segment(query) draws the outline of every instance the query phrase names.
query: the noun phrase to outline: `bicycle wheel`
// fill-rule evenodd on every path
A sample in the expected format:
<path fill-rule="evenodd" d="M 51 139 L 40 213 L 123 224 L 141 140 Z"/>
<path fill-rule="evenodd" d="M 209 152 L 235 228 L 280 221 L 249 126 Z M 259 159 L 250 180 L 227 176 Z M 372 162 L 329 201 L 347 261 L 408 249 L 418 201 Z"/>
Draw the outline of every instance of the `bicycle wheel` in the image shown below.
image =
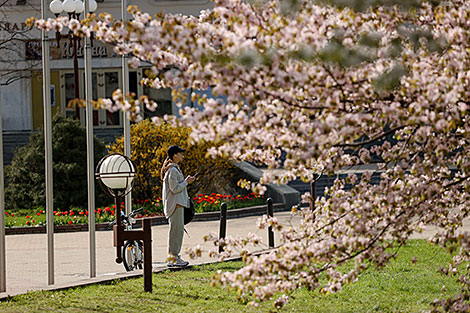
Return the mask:
<path fill-rule="evenodd" d="M 142 269 L 143 257 L 142 249 L 142 245 L 139 243 L 135 241 L 127 241 L 123 247 L 122 256 L 123 254 L 123 264 L 126 270 L 128 271 L 132 271 L 136 269 Z"/>

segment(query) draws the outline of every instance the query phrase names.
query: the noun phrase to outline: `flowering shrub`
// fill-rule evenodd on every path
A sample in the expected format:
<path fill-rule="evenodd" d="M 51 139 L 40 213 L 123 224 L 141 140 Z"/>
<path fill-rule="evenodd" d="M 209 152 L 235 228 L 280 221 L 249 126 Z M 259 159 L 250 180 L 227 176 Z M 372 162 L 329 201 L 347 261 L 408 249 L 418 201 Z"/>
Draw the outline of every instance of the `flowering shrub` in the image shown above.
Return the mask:
<path fill-rule="evenodd" d="M 195 210 L 197 213 L 206 212 L 218 211 L 222 202 L 228 203 L 227 204 L 228 209 L 232 209 L 236 208 L 260 205 L 265 203 L 264 196 L 252 193 L 245 195 L 239 195 L 235 196 L 229 195 L 212 193 L 211 195 L 200 194 L 193 198 L 195 206 Z"/>
<path fill-rule="evenodd" d="M 185 159 L 181 164 L 182 171 L 186 175 L 198 173 L 196 181 L 187 187 L 190 195 L 202 192 L 206 193 L 215 190 L 226 192 L 231 192 L 227 187 L 234 178 L 235 169 L 229 160 L 220 157 L 214 158 L 206 157 L 207 152 L 213 145 L 208 142 L 192 145 L 187 141 L 192 130 L 187 127 L 173 127 L 166 123 L 156 125 L 147 119 L 131 126 L 131 143 L 132 149 L 131 158 L 136 168 L 137 176 L 133 191 L 133 197 L 142 205 L 144 200 L 156 206 L 161 196 L 162 183 L 159 172 L 166 157 L 166 152 L 169 146 L 177 144 L 186 149 Z M 108 149 L 112 152 L 123 152 L 123 137 L 119 137 Z"/>
<path fill-rule="evenodd" d="M 16 214 L 12 212 L 5 212 L 5 223 L 6 227 L 21 226 L 42 226 L 46 225 L 46 211 L 41 209 L 34 213 L 30 213 L 29 215 L 20 214 Z M 54 211 L 54 225 L 63 225 L 84 224 L 88 223 L 88 217 L 89 213 L 87 210 L 79 209 L 72 209 L 68 211 Z M 97 208 L 95 211 L 95 217 L 96 223 L 104 223 L 109 222 L 115 219 L 114 215 L 115 213 L 115 205 L 110 207 Z"/>

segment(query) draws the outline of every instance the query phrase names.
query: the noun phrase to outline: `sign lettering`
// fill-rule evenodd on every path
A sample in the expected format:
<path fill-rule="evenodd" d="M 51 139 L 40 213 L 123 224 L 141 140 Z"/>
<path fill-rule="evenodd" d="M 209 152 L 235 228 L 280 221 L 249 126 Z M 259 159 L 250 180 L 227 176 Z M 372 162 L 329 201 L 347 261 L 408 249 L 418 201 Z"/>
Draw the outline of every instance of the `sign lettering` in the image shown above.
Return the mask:
<path fill-rule="evenodd" d="M 28 31 L 32 29 L 32 25 L 31 27 L 26 25 L 26 23 L 14 23 L 2 21 L 0 21 L 0 31 L 14 32 L 15 31 Z"/>
<path fill-rule="evenodd" d="M 50 51 L 52 59 L 70 59 L 74 57 L 74 51 L 72 42 L 68 39 L 61 39 L 59 48 L 57 45 L 57 41 L 50 41 Z M 93 58 L 106 58 L 119 57 L 114 51 L 112 46 L 108 44 L 97 41 L 94 41 L 91 49 L 91 53 Z M 28 60 L 41 60 L 42 56 L 42 48 L 40 40 L 30 40 L 25 43 L 25 55 Z M 77 40 L 77 58 L 84 58 L 84 45 L 82 40 Z"/>

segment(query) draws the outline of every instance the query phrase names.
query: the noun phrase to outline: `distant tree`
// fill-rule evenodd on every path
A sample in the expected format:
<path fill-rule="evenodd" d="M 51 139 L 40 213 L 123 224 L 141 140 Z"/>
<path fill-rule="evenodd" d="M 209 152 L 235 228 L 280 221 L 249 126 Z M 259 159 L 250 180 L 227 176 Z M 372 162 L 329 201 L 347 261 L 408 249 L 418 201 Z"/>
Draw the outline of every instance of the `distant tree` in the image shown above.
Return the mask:
<path fill-rule="evenodd" d="M 87 163 L 86 132 L 84 127 L 80 125 L 79 121 L 56 115 L 53 119 L 52 137 L 53 145 L 53 181 L 54 209 L 58 211 L 76 207 L 87 208 Z M 6 209 L 31 209 L 45 206 L 45 179 L 44 136 L 43 130 L 31 135 L 29 144 L 20 148 L 16 151 L 12 162 L 5 170 L 5 195 Z M 94 159 L 96 164 L 106 151 L 104 143 L 95 137 L 94 142 Z M 104 204 L 104 196 L 98 186 L 96 190 L 97 197 L 96 201 L 97 205 Z"/>

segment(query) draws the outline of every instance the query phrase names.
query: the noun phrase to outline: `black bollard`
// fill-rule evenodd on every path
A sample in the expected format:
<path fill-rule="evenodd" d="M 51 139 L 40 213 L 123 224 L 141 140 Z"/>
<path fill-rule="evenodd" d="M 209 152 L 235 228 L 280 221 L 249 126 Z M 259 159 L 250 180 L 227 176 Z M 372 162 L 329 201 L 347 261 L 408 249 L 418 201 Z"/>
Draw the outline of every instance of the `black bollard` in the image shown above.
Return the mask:
<path fill-rule="evenodd" d="M 315 209 L 315 184 L 316 180 L 313 180 L 311 183 L 311 198 L 310 207 L 311 211 L 314 211 Z"/>
<path fill-rule="evenodd" d="M 226 234 L 226 228 L 227 210 L 227 205 L 225 202 L 221 204 L 220 224 L 219 237 L 219 239 L 225 238 Z M 223 252 L 223 246 L 221 245 L 219 245 L 219 253 Z"/>
<path fill-rule="evenodd" d="M 269 246 L 270 248 L 274 248 L 274 234 L 271 226 L 269 226 L 268 229 L 268 238 Z M 268 198 L 267 201 L 267 213 L 268 217 L 273 217 L 273 202 L 272 198 Z"/>
<path fill-rule="evenodd" d="M 146 217 L 143 221 L 143 242 L 144 246 L 143 251 L 143 267 L 144 287 L 145 292 L 152 292 L 152 246 L 151 241 L 152 243 L 151 230 L 151 219 Z"/>

